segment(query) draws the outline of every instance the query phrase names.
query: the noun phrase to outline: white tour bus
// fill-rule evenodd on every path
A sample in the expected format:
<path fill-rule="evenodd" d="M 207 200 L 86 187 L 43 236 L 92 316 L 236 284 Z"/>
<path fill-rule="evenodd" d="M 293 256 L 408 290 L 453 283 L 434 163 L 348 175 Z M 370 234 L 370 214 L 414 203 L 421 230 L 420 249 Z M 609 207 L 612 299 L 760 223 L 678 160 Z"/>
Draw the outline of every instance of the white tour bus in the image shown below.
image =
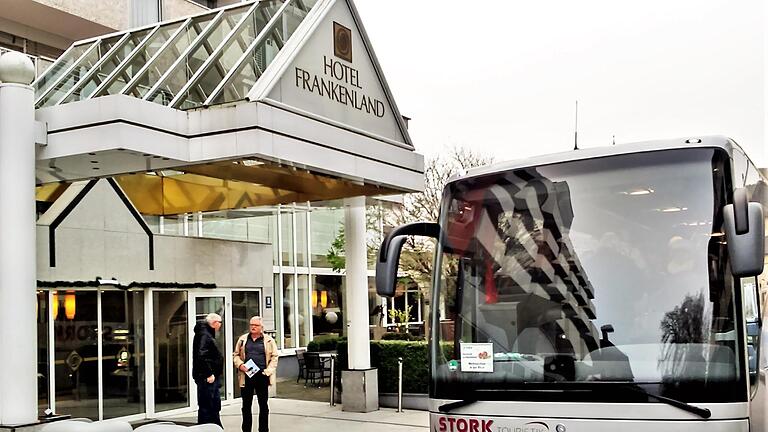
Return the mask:
<path fill-rule="evenodd" d="M 720 136 L 627 144 L 568 152 L 478 168 L 450 181 L 445 187 L 439 223 L 414 223 L 395 228 L 382 243 L 377 265 L 378 294 L 391 297 L 395 290 L 400 251 L 407 236 L 419 235 L 437 238 L 430 306 L 430 430 L 434 432 L 729 431 L 768 431 L 765 350 L 761 350 L 761 288 L 766 283 L 763 209 L 768 203 L 768 183 L 736 143 Z"/>

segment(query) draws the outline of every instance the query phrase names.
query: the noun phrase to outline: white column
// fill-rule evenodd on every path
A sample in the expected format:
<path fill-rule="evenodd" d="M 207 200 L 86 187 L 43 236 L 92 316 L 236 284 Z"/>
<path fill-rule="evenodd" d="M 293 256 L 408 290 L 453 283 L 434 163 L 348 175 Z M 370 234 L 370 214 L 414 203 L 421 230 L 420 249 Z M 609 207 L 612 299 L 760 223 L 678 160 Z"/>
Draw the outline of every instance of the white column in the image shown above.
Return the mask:
<path fill-rule="evenodd" d="M 35 187 L 34 90 L 28 85 L 34 78 L 34 67 L 30 59 L 23 54 L 12 52 L 0 56 L 0 157 L 0 348 L 0 425 L 32 423 L 37 420 L 37 354 L 36 291 L 36 232 Z"/>
<path fill-rule="evenodd" d="M 346 290 L 346 322 L 348 329 L 348 361 L 350 370 L 362 370 L 370 368 L 368 305 L 366 230 L 365 197 L 355 197 L 344 200 L 345 216 L 345 229 Z"/>

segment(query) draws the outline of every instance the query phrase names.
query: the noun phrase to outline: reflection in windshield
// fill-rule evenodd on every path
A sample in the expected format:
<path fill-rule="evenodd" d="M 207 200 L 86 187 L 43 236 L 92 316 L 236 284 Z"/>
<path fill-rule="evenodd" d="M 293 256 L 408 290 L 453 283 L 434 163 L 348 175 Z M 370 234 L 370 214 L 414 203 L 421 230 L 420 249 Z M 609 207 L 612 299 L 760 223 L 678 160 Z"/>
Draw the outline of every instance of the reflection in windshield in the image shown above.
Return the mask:
<path fill-rule="evenodd" d="M 659 393 L 685 398 L 695 391 L 741 379 L 738 370 L 733 292 L 726 266 L 726 246 L 722 235 L 720 210 L 725 202 L 726 155 L 709 148 L 635 154 L 510 171 L 456 182 L 448 187 L 442 219 L 443 233 L 439 263 L 442 270 L 436 303 L 439 310 L 433 370 L 438 395 L 450 385 L 458 389 L 498 390 L 531 383 L 597 383 L 614 382 L 657 385 Z M 488 360 L 471 358 L 474 352 L 485 353 L 487 347 L 493 351 Z"/>

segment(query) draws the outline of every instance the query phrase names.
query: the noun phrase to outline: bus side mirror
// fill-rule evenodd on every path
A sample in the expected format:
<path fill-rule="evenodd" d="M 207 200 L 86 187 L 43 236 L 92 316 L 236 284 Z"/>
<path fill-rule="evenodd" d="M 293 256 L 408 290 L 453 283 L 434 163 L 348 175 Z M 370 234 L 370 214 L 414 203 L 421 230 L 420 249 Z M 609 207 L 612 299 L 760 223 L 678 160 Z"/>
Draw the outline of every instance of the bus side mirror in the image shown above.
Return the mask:
<path fill-rule="evenodd" d="M 376 268 L 376 287 L 378 295 L 385 297 L 392 297 L 395 293 L 400 254 L 403 245 L 408 236 L 400 236 L 390 239 L 387 249 L 387 255 L 385 260 L 377 259 Z M 382 251 L 385 245 L 382 244 Z"/>
<path fill-rule="evenodd" d="M 739 188 L 734 191 L 734 203 L 724 206 L 724 226 L 732 272 L 735 277 L 752 277 L 761 274 L 763 270 L 765 253 L 764 248 L 765 236 L 762 206 L 758 203 L 748 202 L 745 188 Z"/>
<path fill-rule="evenodd" d="M 385 297 L 392 297 L 395 292 L 400 254 L 403 245 L 408 236 L 417 235 L 431 237 L 437 239 L 440 232 L 439 224 L 435 223 L 421 222 L 417 222 L 404 225 L 397 227 L 385 237 L 380 248 L 376 264 L 376 287 L 378 295 Z"/>

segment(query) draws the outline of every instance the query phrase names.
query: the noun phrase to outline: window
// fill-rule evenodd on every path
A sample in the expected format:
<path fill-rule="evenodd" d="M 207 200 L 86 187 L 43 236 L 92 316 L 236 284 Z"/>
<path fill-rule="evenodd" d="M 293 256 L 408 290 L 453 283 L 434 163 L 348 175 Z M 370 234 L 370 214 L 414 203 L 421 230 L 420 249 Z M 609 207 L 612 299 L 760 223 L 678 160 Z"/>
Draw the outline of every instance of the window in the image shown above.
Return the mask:
<path fill-rule="evenodd" d="M 143 413 L 145 409 L 144 399 L 146 392 L 145 386 L 144 319 L 144 291 L 103 291 L 101 295 L 102 309 L 102 374 L 104 418 L 112 418 Z"/>
<path fill-rule="evenodd" d="M 250 319 L 254 316 L 261 316 L 261 293 L 258 291 L 232 291 L 233 347 L 234 348 L 240 336 L 250 332 Z M 234 398 L 240 397 L 240 393 L 239 378 L 237 373 L 232 373 L 233 378 Z"/>
<path fill-rule="evenodd" d="M 311 304 L 313 325 L 313 337 L 328 334 L 333 334 L 342 335 L 344 318 L 342 314 L 342 301 L 343 277 L 339 275 L 313 275 L 313 289 L 310 300 Z"/>
<path fill-rule="evenodd" d="M 295 264 L 294 248 L 293 227 L 293 212 L 282 212 L 280 216 L 281 226 L 281 262 L 283 266 L 294 266 Z"/>
<path fill-rule="evenodd" d="M 40 416 L 44 416 L 44 412 L 49 406 L 49 387 L 50 383 L 49 378 L 49 312 L 48 291 L 37 291 L 37 335 L 38 387 L 38 412 Z"/>
<path fill-rule="evenodd" d="M 296 338 L 294 313 L 296 309 L 295 306 L 294 292 L 295 288 L 294 283 L 295 279 L 293 275 L 284 274 L 283 279 L 282 292 L 283 326 L 284 348 L 296 348 Z"/>
<path fill-rule="evenodd" d="M 96 291 L 82 291 L 54 290 L 51 310 L 54 322 L 55 391 L 56 411 L 74 417 L 85 417 L 97 421 L 99 416 L 98 361 L 97 306 L 98 300 Z"/>
<path fill-rule="evenodd" d="M 187 293 L 183 291 L 163 291 L 153 293 L 154 335 L 155 391 L 155 411 L 160 412 L 189 406 L 189 386 L 188 369 L 190 362 L 188 355 L 188 312 Z"/>
<path fill-rule="evenodd" d="M 331 203 L 325 203 L 313 208 L 310 221 L 311 227 L 310 231 L 311 243 L 311 263 L 313 268 L 331 268 L 327 255 L 333 244 L 343 230 L 344 218 L 343 209 Z"/>

